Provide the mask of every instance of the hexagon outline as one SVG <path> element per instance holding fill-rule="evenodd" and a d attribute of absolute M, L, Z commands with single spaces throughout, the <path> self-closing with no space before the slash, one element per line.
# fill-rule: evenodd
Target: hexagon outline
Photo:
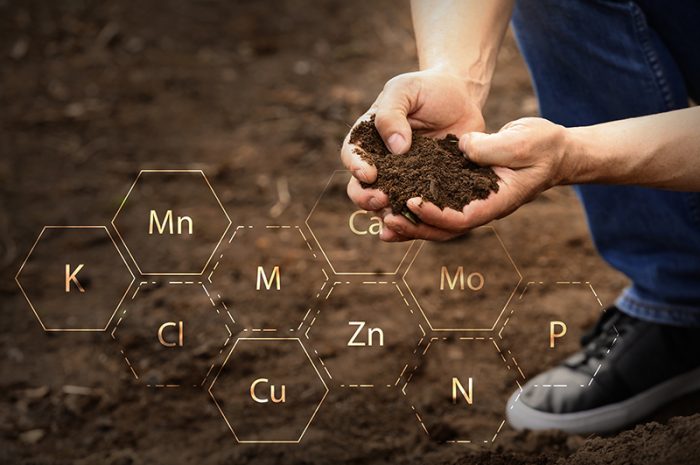
<path fill-rule="evenodd" d="M 37 238 L 15 276 L 15 280 L 22 293 L 40 324 L 45 332 L 102 332 L 106 331 L 135 281 L 135 276 L 125 259 L 112 235 L 106 226 L 100 225 L 87 225 L 83 226 L 67 225 L 48 225 L 43 227 Z M 35 308 L 29 296 L 21 284 L 19 277 L 33 252 L 47 229 L 104 229 L 118 254 L 132 278 L 129 284 L 114 309 L 107 322 L 103 328 L 47 328 L 43 322 L 38 312 Z"/>
<path fill-rule="evenodd" d="M 605 313 L 607 309 L 603 304 L 594 287 L 591 281 L 528 281 L 521 291 L 518 300 L 522 299 L 528 289 L 533 285 L 552 285 L 556 286 L 565 285 L 581 285 L 587 288 L 595 299 L 601 309 L 601 314 Z M 508 318 L 505 320 L 498 333 L 498 337 L 502 339 L 506 339 L 501 335 L 505 328 L 515 314 L 515 308 L 512 308 Z M 582 388 L 585 388 L 591 385 L 599 370 L 596 370 L 590 379 L 588 384 L 578 385 Z M 610 350 L 617 342 L 618 338 L 615 338 L 609 347 Z M 615 325 L 611 325 L 613 329 L 619 337 L 619 331 Z M 535 385 L 536 388 L 547 388 L 547 386 L 541 385 Z M 560 386 L 566 387 L 569 385 L 561 385 Z"/>
<path fill-rule="evenodd" d="M 117 211 L 111 221 L 112 225 L 140 274 L 144 276 L 200 276 L 204 273 L 227 233 L 232 225 L 232 221 L 210 183 L 205 173 L 200 169 L 185 169 L 155 170 L 145 169 L 140 171 L 121 203 Z M 212 250 L 200 272 L 150 272 L 146 273 L 142 271 L 138 263 L 118 229 L 115 222 L 133 189 L 136 185 L 143 173 L 196 173 L 201 174 L 224 215 L 228 222 L 226 227 L 215 246 Z"/>
<path fill-rule="evenodd" d="M 301 238 L 308 248 L 311 255 L 323 274 L 325 279 L 321 284 L 316 296 L 309 299 L 314 303 L 309 305 L 309 308 L 306 313 L 307 315 L 317 306 L 321 293 L 330 280 L 328 273 L 325 268 L 324 261 L 319 259 L 315 250 L 299 225 L 266 225 L 259 229 L 270 231 L 285 229 L 298 231 Z M 307 317 L 303 317 L 298 325 L 288 328 L 258 328 L 245 326 L 244 331 L 282 332 L 290 331 L 291 332 L 300 330 Z M 227 242 L 232 244 L 239 230 L 249 231 L 256 230 L 256 226 L 250 225 L 239 225 L 234 228 L 233 234 Z M 207 277 L 207 279 L 211 284 L 213 275 L 217 268 L 220 261 L 228 251 L 224 245 L 224 249 L 219 257 L 219 260 L 214 264 L 213 268 Z M 226 296 L 229 293 L 223 292 Z M 237 303 L 234 307 L 238 307 Z"/>
<path fill-rule="evenodd" d="M 299 444 L 304 436 L 326 398 L 329 392 L 329 388 L 313 362 L 300 338 L 263 338 L 255 337 L 249 338 L 245 337 L 237 338 L 235 342 L 208 389 L 209 394 L 234 437 L 238 443 L 243 444 Z M 240 440 L 238 436 L 223 411 L 212 390 L 222 371 L 241 340 L 268 341 L 284 341 L 289 340 L 298 342 L 322 384 L 324 388 L 324 395 L 318 403 L 315 409 L 297 440 L 293 441 L 289 440 Z"/>
<path fill-rule="evenodd" d="M 468 340 L 477 343 L 485 343 L 490 340 L 496 351 L 503 362 L 503 366 L 507 371 L 511 371 L 510 365 L 493 337 L 486 338 L 460 337 L 457 340 L 461 342 Z M 429 432 L 422 419 L 418 408 L 409 400 L 410 405 L 414 411 L 416 418 L 420 423 L 429 438 L 431 437 Z M 483 444 L 493 444 L 504 425 L 507 419 L 503 418 L 491 440 L 483 440 Z M 434 337 L 429 340 L 430 341 L 421 355 L 422 360 L 426 357 L 431 345 L 438 340 L 446 340 L 446 338 Z M 452 444 L 481 444 L 471 440 L 461 440 L 449 440 L 445 443 Z M 406 389 L 414 377 L 410 375 L 401 390 L 401 391 L 407 399 Z M 521 384 L 516 375 L 515 383 L 522 394 L 523 389 Z M 524 381 L 524 377 L 518 367 L 518 372 Z M 517 364 L 514 357 L 511 358 L 517 367 Z M 419 366 L 423 365 L 423 361 L 417 365 Z M 520 399 L 518 395 L 516 402 Z"/>
<path fill-rule="evenodd" d="M 336 270 L 332 262 L 326 253 L 322 245 L 309 224 L 309 220 L 313 214 L 321 199 L 327 190 L 334 176 L 338 173 L 345 173 L 350 174 L 350 170 L 335 170 L 331 175 L 305 220 L 305 224 L 310 232 L 329 265 L 335 275 L 344 276 L 350 276 L 385 275 L 383 276 L 396 275 L 399 271 L 399 270 L 406 260 L 406 258 L 413 249 L 416 240 L 413 240 L 403 256 L 401 260 L 393 272 L 380 272 L 378 273 L 373 271 L 361 272 L 340 272 Z"/>
<path fill-rule="evenodd" d="M 500 312 L 490 328 L 435 328 L 421 305 L 419 300 L 415 295 L 406 279 L 406 277 L 426 242 L 422 242 L 418 250 L 409 264 L 402 276 L 402 280 L 408 289 L 412 297 L 431 330 L 435 332 L 490 331 L 494 331 L 503 314 L 510 303 L 523 280 L 523 276 L 511 256 L 495 228 L 490 225 L 485 225 L 480 228 L 488 228 L 492 230 L 506 255 L 513 267 L 519 278 L 517 282 Z"/>
<path fill-rule="evenodd" d="M 367 286 L 373 285 L 380 286 L 388 286 L 392 288 L 392 292 L 397 292 L 399 297 L 403 300 L 407 308 L 407 313 L 416 319 L 415 323 L 417 327 L 422 335 L 416 344 L 416 351 L 426 338 L 426 332 L 420 322 L 420 317 L 415 314 L 411 307 L 408 300 L 400 288 L 398 282 L 390 282 L 385 283 L 372 281 L 363 282 L 359 284 L 346 281 L 335 281 L 324 300 L 328 300 L 330 295 L 336 286 L 348 285 Z M 319 311 L 316 318 L 314 318 L 305 333 L 307 339 L 309 339 L 308 333 L 313 333 L 313 325 L 320 314 L 327 312 L 325 306 L 322 302 L 319 306 Z M 404 364 L 404 368 L 398 375 L 397 380 L 394 384 L 396 387 L 410 364 Z M 334 379 L 330 370 L 323 362 L 320 355 L 317 354 L 318 359 L 322 363 L 330 379 Z M 373 385 L 365 387 L 374 387 L 374 383 Z"/>
<path fill-rule="evenodd" d="M 122 316 L 118 321 L 111 333 L 112 339 L 115 340 L 120 347 L 120 352 L 128 367 L 136 380 L 141 383 L 141 379 L 132 364 L 129 360 L 122 344 L 120 344 L 116 336 L 119 326 L 123 319 L 127 318 L 126 308 Z M 232 333 L 227 323 L 223 324 L 229 334 L 218 354 L 213 357 L 214 361 L 202 380 L 199 385 L 195 385 L 192 387 L 200 387 L 204 385 L 211 372 L 219 359 L 222 352 L 228 344 L 232 336 Z M 202 288 L 218 315 L 221 313 L 216 307 L 212 298 L 210 297 L 209 292 L 203 283 L 188 282 L 184 284 Z M 164 388 L 179 388 L 183 386 L 179 384 L 154 384 L 152 385 L 146 384 L 145 387 Z M 138 286 L 136 290 L 132 295 L 130 300 L 133 302 L 142 286 L 150 284 L 158 284 L 154 281 L 152 282 L 142 281 Z M 167 282 L 168 285 L 183 284 L 182 282 Z M 230 318 L 230 312 L 226 311 Z"/>

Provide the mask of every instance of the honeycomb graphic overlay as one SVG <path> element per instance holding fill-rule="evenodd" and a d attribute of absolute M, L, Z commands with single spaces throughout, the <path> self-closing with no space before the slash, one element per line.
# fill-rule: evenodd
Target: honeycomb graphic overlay
<path fill-rule="evenodd" d="M 231 221 L 203 172 L 199 170 L 141 170 L 111 222 L 142 275 L 201 275 L 230 226 Z M 175 253 L 182 249 L 187 250 L 187 254 Z"/>
<path fill-rule="evenodd" d="M 495 229 L 490 226 L 483 226 L 473 230 L 463 238 L 456 241 L 442 243 L 438 242 L 424 242 L 405 272 L 403 279 L 428 322 L 431 329 L 435 331 L 489 331 L 494 329 L 522 279 L 521 275 L 514 263 Z M 484 249 L 496 251 L 498 259 L 492 260 L 493 254 L 483 254 Z"/>
<path fill-rule="evenodd" d="M 432 337 L 423 351 L 421 363 L 408 379 L 402 390 L 409 401 L 422 430 L 434 441 L 440 443 L 479 444 L 490 444 L 495 441 L 505 424 L 505 408 L 509 396 L 522 385 L 524 379 L 518 369 L 515 359 L 502 351 L 493 337 Z"/>
<path fill-rule="evenodd" d="M 328 372 L 333 384 L 342 387 L 385 387 L 398 386 L 404 374 L 415 365 L 425 333 L 419 314 L 396 282 L 353 284 L 337 281 L 325 296 L 317 315 L 310 316 L 311 320 L 305 333 L 324 370 Z M 381 376 L 369 376 L 363 366 L 382 366 Z"/>
<path fill-rule="evenodd" d="M 16 281 L 41 325 L 45 331 L 102 331 L 106 329 L 133 282 L 134 277 L 106 227 L 102 226 L 45 226 L 41 232 L 16 276 Z"/>
<path fill-rule="evenodd" d="M 360 209 L 351 202 L 346 193 L 346 187 L 351 176 L 349 171 L 340 170 L 334 172 L 305 221 L 307 225 L 335 274 L 342 275 L 395 275 L 412 250 L 413 242 L 393 243 L 382 242 L 378 236 L 383 226 L 381 219 L 373 213 Z"/>
<path fill-rule="evenodd" d="M 118 343 L 128 371 L 136 381 L 149 387 L 202 387 L 207 382 L 232 342 L 235 329 L 233 318 L 226 310 L 216 304 L 203 283 L 194 281 L 173 281 L 165 283 L 141 282 L 121 308 L 116 324 L 110 334 Z"/>
<path fill-rule="evenodd" d="M 246 332 L 259 332 L 278 335 L 289 335 L 301 329 L 301 323 L 305 315 L 315 311 L 316 305 L 329 279 L 326 263 L 310 242 L 300 226 L 268 225 L 259 227 L 236 227 L 223 245 L 207 278 L 226 300 L 226 305 L 233 313 Z"/>
<path fill-rule="evenodd" d="M 240 443 L 299 443 L 302 439 L 329 391 L 299 338 L 241 338 L 236 341 L 219 373 L 209 388 L 210 394 L 236 440 Z"/>
<path fill-rule="evenodd" d="M 349 172 L 335 171 L 303 226 L 291 225 L 231 226 L 231 222 L 204 173 L 199 170 L 142 170 L 137 177 L 111 222 L 122 244 L 117 244 L 106 226 L 45 226 L 15 277 L 44 331 L 106 331 L 117 345 L 124 362 L 125 376 L 148 388 L 205 388 L 237 443 L 300 443 L 332 388 L 343 396 L 359 395 L 381 403 L 393 399 L 433 442 L 453 444 L 493 444 L 505 426 L 504 409 L 511 393 L 521 391 L 527 376 L 536 373 L 542 364 L 552 365 L 573 351 L 582 328 L 567 328 L 565 308 L 554 308 L 547 299 L 554 292 L 572 292 L 569 307 L 589 303 L 592 324 L 603 305 L 589 282 L 528 283 L 516 293 L 522 277 L 493 226 L 479 227 L 462 239 L 445 243 L 381 243 L 381 219 L 352 205 L 345 193 Z M 533 323 L 543 327 L 543 341 L 522 341 L 516 326 Z M 140 275 L 137 282 L 119 249 L 124 246 Z M 512 353 L 527 353 L 522 367 Z"/>

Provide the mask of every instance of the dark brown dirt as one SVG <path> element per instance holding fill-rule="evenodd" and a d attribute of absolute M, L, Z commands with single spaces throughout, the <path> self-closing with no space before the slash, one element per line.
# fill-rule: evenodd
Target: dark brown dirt
<path fill-rule="evenodd" d="M 362 149 L 358 151 L 363 158 L 378 169 L 377 180 L 371 185 L 363 183 L 363 187 L 373 187 L 385 192 L 389 197 L 394 214 L 404 214 L 409 212 L 406 201 L 413 197 L 418 197 L 431 202 L 441 208 L 451 208 L 459 211 L 473 200 L 485 199 L 493 192 L 498 192 L 498 177 L 491 168 L 479 166 L 468 160 L 459 149 L 457 136 L 450 134 L 441 140 L 413 133 L 410 151 L 400 155 L 392 154 L 385 145 L 374 124 L 374 115 L 367 121 L 363 121 L 354 128 L 349 141 Z"/>
<path fill-rule="evenodd" d="M 505 424 L 493 446 L 443 445 L 424 434 L 405 396 L 397 388 L 357 389 L 341 388 L 326 376 L 330 391 L 300 445 L 237 444 L 205 389 L 152 389 L 134 380 L 119 349 L 123 341 L 127 354 L 142 346 L 137 333 L 127 334 L 133 313 L 121 325 L 115 342 L 108 332 L 45 334 L 13 279 L 43 225 L 108 225 L 140 169 L 204 169 L 234 224 L 257 226 L 219 249 L 225 253 L 209 287 L 219 290 L 237 318 L 236 336 L 245 327 L 280 322 L 307 310 L 297 302 L 315 288 L 317 270 L 305 286 L 284 295 L 293 305 L 278 301 L 258 314 L 253 307 L 237 312 L 252 301 L 237 279 L 263 252 L 272 250 L 284 265 L 299 263 L 302 254 L 294 239 L 273 242 L 254 232 L 266 224 L 303 225 L 334 170 L 341 168 L 337 153 L 351 123 L 368 108 L 388 78 L 415 67 L 416 55 L 405 0 L 340 2 L 334 0 L 206 1 L 166 0 L 146 2 L 80 0 L 64 2 L 0 1 L 0 333 L 0 464 L 87 464 L 123 465 L 193 463 L 207 465 L 443 464 L 464 463 L 564 464 L 578 449 L 594 462 L 603 451 L 611 463 L 636 464 L 637 456 L 649 458 L 635 434 L 667 456 L 698 450 L 699 417 L 692 417 L 607 438 L 589 438 L 553 433 L 518 433 Z M 588 236 L 584 215 L 571 189 L 552 190 L 494 225 L 524 277 L 517 296 L 526 282 L 591 281 L 603 302 L 608 304 L 627 281 L 599 259 Z M 543 344 L 542 319 L 530 318 L 541 313 L 567 317 L 570 330 L 591 325 L 593 311 L 551 286 L 526 294 L 498 344 L 521 360 L 527 376 L 558 361 Z M 330 243 L 336 260 L 385 271 L 399 265 L 407 247 L 396 244 L 394 262 L 387 268 L 379 249 L 360 249 L 364 236 L 333 236 L 353 209 L 344 193 L 348 173 L 341 173 L 328 187 L 322 214 L 309 222 L 315 234 Z M 535 115 L 537 110 L 525 67 L 510 35 L 505 42 L 484 116 L 492 132 L 515 117 Z M 320 353 L 332 369 L 349 359 L 334 344 L 343 335 L 337 322 L 374 305 L 373 294 L 345 286 L 329 300 L 330 311 L 314 325 L 309 338 L 324 338 L 328 343 Z M 148 324 L 151 310 L 158 314 L 209 299 L 192 286 L 173 292 L 170 285 L 148 285 L 134 299 Z M 492 266 L 488 271 L 501 276 L 503 251 L 492 247 L 479 249 L 477 234 L 443 247 L 433 246 L 424 267 L 459 256 Z M 179 359 L 172 374 L 183 379 L 192 370 L 208 372 L 205 343 L 200 356 Z M 503 406 L 494 402 L 473 414 L 477 423 L 503 420 Z M 135 355 L 136 366 L 157 382 L 162 360 Z M 388 335 L 409 336 L 405 320 L 379 314 Z M 482 387 L 500 399 L 512 393 L 513 385 L 494 379 Z M 414 388 L 427 384 L 442 365 L 434 364 L 416 372 Z M 257 358 L 245 357 L 228 367 L 247 374 L 260 366 Z M 410 273 L 407 277 L 415 291 L 430 287 L 431 276 Z M 425 404 L 429 416 L 434 394 L 428 389 L 406 392 Z M 463 321 L 461 309 L 451 306 L 440 310 L 444 322 Z M 177 264 L 203 245 L 194 243 L 168 257 Z M 362 374 L 383 376 L 386 365 L 366 362 Z M 491 368 L 495 354 L 470 360 L 478 370 Z M 698 412 L 698 403 L 679 403 L 674 416 Z M 330 280 L 375 281 L 387 276 L 331 276 Z M 401 361 L 402 340 L 388 347 L 387 359 Z M 275 208 L 285 184 L 289 187 L 289 203 L 283 209 Z M 278 355 L 279 366 L 295 367 L 297 355 Z M 205 330 L 220 331 L 216 318 L 201 320 Z M 456 427 L 446 417 L 439 426 L 447 436 Z M 311 272 L 313 258 L 296 270 L 298 277 Z M 403 302 L 392 297 L 391 312 Z"/>
<path fill-rule="evenodd" d="M 697 465 L 697 446 L 700 442 L 700 432 L 697 427 L 700 415 L 695 415 L 690 417 L 674 418 L 665 425 L 654 422 L 647 423 L 613 437 L 605 438 L 598 437 L 587 440 L 576 452 L 567 457 L 559 458 L 549 455 L 532 456 L 520 453 L 495 453 L 490 451 L 455 461 L 452 465 L 610 465 Z"/>
<path fill-rule="evenodd" d="M 644 465 L 650 464 L 659 465 L 693 465 L 698 463 L 698 444 L 700 444 L 700 431 L 697 426 L 700 419 L 700 415 L 671 419 L 668 424 L 664 425 L 654 422 L 638 426 L 632 430 L 624 432 L 613 438 L 597 438 L 587 441 L 577 452 L 567 459 L 558 461 L 557 465 L 597 465 L 607 464 Z"/>

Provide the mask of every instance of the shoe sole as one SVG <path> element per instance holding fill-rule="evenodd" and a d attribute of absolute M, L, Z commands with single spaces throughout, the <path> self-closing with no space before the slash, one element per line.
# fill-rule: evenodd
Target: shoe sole
<path fill-rule="evenodd" d="M 576 434 L 605 433 L 617 431 L 627 426 L 637 423 L 670 401 L 696 391 L 700 390 L 700 367 L 689 372 L 666 381 L 621 402 L 584 411 L 560 414 L 549 413 L 537 410 L 526 405 L 522 402 L 518 401 L 520 392 L 516 391 L 509 399 L 506 410 L 506 415 L 509 423 L 515 430 L 540 430 L 553 429 Z"/>

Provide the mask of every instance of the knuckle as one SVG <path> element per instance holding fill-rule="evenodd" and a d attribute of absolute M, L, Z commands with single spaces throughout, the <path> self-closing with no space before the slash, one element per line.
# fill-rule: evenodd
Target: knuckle
<path fill-rule="evenodd" d="M 400 74 L 393 77 L 386 82 L 384 86 L 384 90 L 391 90 L 396 88 L 401 87 L 409 83 L 413 79 L 406 74 Z"/>
<path fill-rule="evenodd" d="M 397 110 L 390 108 L 382 108 L 377 111 L 375 119 L 375 126 L 381 134 L 397 131 L 400 129 L 400 119 L 403 115 Z"/>

